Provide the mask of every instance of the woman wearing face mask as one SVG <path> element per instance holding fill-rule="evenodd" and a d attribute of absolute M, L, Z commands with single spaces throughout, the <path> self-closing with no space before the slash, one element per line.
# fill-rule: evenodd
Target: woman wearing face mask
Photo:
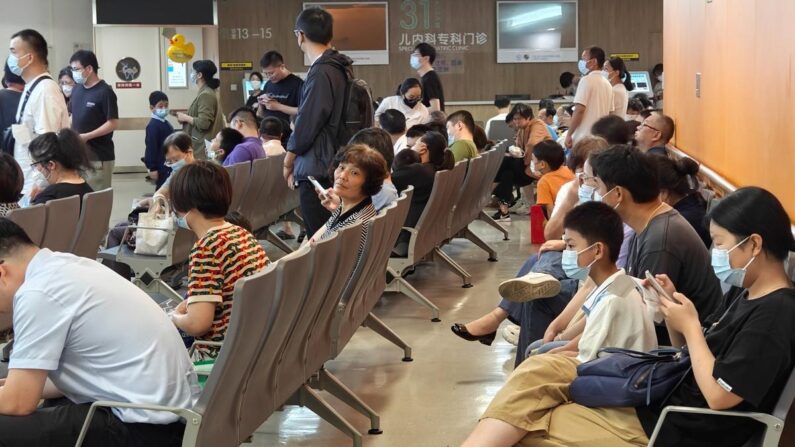
<path fill-rule="evenodd" d="M 675 347 L 687 346 L 692 367 L 667 400 L 666 405 L 673 405 L 745 412 L 771 413 L 795 365 L 795 331 L 791 325 L 795 315 L 795 291 L 785 269 L 785 261 L 795 246 L 788 216 L 779 201 L 769 191 L 748 186 L 726 196 L 710 213 L 710 232 L 715 243 L 712 255 L 713 269 L 723 282 L 732 285 L 720 308 L 701 324 L 696 310 L 689 298 L 676 292 L 667 275 L 656 276 L 675 301 L 661 297 L 661 310 Z M 494 446 L 589 445 L 596 439 L 600 445 L 627 445 L 646 446 L 663 406 L 631 408 L 589 408 L 568 401 L 555 406 L 553 402 L 540 411 L 515 405 L 489 409 L 500 418 L 484 418 L 465 444 Z M 740 447 L 764 427 L 751 419 L 680 413 L 668 413 L 654 446 L 711 446 Z M 577 371 L 552 370 L 543 367 L 556 357 L 547 355 L 532 359 L 538 368 L 534 377 L 528 376 L 522 388 L 530 393 L 535 385 L 565 390 Z M 565 421 L 577 421 L 576 428 L 567 429 Z"/>
<path fill-rule="evenodd" d="M 83 194 L 94 192 L 81 175 L 90 168 L 86 147 L 75 132 L 69 129 L 62 129 L 57 132 L 48 132 L 37 137 L 30 142 L 29 149 L 34 167 L 46 180 L 49 185 L 32 199 L 32 204 L 42 204 L 52 200 L 78 195 L 82 198 Z"/>
<path fill-rule="evenodd" d="M 67 104 L 69 103 L 72 92 L 74 87 L 76 83 L 72 76 L 72 72 L 71 67 L 66 67 L 59 71 L 58 78 L 58 82 Z"/>
<path fill-rule="evenodd" d="M 147 208 L 153 207 L 158 207 L 161 201 L 152 199 L 161 198 L 167 201 L 170 199 L 170 186 L 171 180 L 180 169 L 187 165 L 195 163 L 194 151 L 192 145 L 192 139 L 184 132 L 179 131 L 168 136 L 163 143 L 166 161 L 164 165 L 171 170 L 161 187 L 155 192 L 152 198 L 148 198 L 139 202 L 139 206 Z"/>
<path fill-rule="evenodd" d="M 255 110 L 258 108 L 258 98 L 262 93 L 262 88 L 264 84 L 264 80 L 262 74 L 258 72 L 252 72 L 249 76 L 249 80 L 251 84 L 252 89 L 250 93 L 249 97 L 246 102 L 246 106 Z"/>
<path fill-rule="evenodd" d="M 375 121 L 377 122 L 381 114 L 387 110 L 394 109 L 403 113 L 406 119 L 406 127 L 407 129 L 417 124 L 426 124 L 431 120 L 429 111 L 426 106 L 422 104 L 422 90 L 420 81 L 415 78 L 406 78 L 398 88 L 395 96 L 384 98 L 375 112 Z"/>
<path fill-rule="evenodd" d="M 207 159 L 205 140 L 210 140 L 224 125 L 224 118 L 216 92 L 220 84 L 220 80 L 214 77 L 218 70 L 215 64 L 209 60 L 197 60 L 192 66 L 194 71 L 191 75 L 191 80 L 199 89 L 196 97 L 188 109 L 187 113 L 177 112 L 177 120 L 183 124 L 183 129 L 191 138 L 195 157 L 200 160 Z"/>
<path fill-rule="evenodd" d="M 603 67 L 603 74 L 613 87 L 613 100 L 614 110 L 610 113 L 626 119 L 626 113 L 629 100 L 628 92 L 633 90 L 634 87 L 631 81 L 631 77 L 623 60 L 619 57 L 613 57 L 606 61 Z"/>

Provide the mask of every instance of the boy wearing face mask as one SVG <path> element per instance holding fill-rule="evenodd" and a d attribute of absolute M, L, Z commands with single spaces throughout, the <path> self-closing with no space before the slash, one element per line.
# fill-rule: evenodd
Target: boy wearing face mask
<path fill-rule="evenodd" d="M 170 173 L 170 169 L 165 166 L 165 154 L 162 148 L 166 138 L 174 132 L 173 126 L 167 120 L 169 101 L 167 95 L 160 91 L 155 91 L 150 94 L 149 99 L 151 118 L 146 128 L 145 141 L 145 151 L 144 162 L 149 172 L 149 177 L 156 185 L 156 190 L 161 187 Z"/>
<path fill-rule="evenodd" d="M 657 339 L 653 322 L 645 310 L 645 305 L 633 279 L 622 269 L 615 267 L 624 236 L 621 217 L 607 205 L 597 202 L 587 202 L 572 209 L 564 220 L 564 240 L 566 247 L 562 256 L 562 269 L 570 279 L 593 282 L 592 291 L 572 321 L 572 325 L 585 317 L 585 326 L 583 332 L 563 345 L 548 352 L 576 356 L 579 363 L 595 359 L 600 348 L 617 347 L 646 352 L 657 347 Z"/>

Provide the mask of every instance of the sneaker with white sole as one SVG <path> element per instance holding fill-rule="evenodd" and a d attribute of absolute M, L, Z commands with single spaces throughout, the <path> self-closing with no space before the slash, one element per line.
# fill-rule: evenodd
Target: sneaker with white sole
<path fill-rule="evenodd" d="M 523 276 L 504 281 L 499 285 L 499 292 L 502 297 L 510 301 L 520 303 L 542 298 L 547 298 L 552 297 L 560 293 L 560 282 L 552 276 L 547 274 L 531 272 Z"/>
<path fill-rule="evenodd" d="M 518 347 L 518 341 L 520 330 L 520 326 L 513 324 L 509 324 L 504 327 L 501 333 L 504 340 L 513 345 Z"/>

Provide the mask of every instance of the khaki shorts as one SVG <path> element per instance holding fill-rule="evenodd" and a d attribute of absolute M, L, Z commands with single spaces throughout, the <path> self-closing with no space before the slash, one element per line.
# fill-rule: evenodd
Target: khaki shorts
<path fill-rule="evenodd" d="M 528 432 L 518 445 L 529 447 L 585 446 L 594 447 L 647 446 L 648 439 L 638 419 L 634 408 L 589 408 L 572 402 L 569 395 L 569 386 L 576 376 L 576 369 L 579 363 L 576 358 L 557 354 L 543 354 L 526 359 L 512 374 L 506 384 L 497 394 L 482 417 L 500 420 Z"/>

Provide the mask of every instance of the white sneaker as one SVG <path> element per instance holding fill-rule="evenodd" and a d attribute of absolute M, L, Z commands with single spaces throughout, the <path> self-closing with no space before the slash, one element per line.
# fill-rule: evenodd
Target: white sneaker
<path fill-rule="evenodd" d="M 521 205 L 516 207 L 511 210 L 511 212 L 517 215 L 520 215 L 525 216 L 530 214 L 530 211 L 531 205 L 530 205 L 526 203 L 522 203 Z"/>
<path fill-rule="evenodd" d="M 503 329 L 501 333 L 503 338 L 509 343 L 515 346 L 518 346 L 518 339 L 520 331 L 520 326 L 513 324 L 507 324 Z"/>
<path fill-rule="evenodd" d="M 552 297 L 560 293 L 560 282 L 552 276 L 547 274 L 531 272 L 523 276 L 504 281 L 499 286 L 499 292 L 502 297 L 510 301 L 520 303 L 542 298 L 547 298 Z"/>

